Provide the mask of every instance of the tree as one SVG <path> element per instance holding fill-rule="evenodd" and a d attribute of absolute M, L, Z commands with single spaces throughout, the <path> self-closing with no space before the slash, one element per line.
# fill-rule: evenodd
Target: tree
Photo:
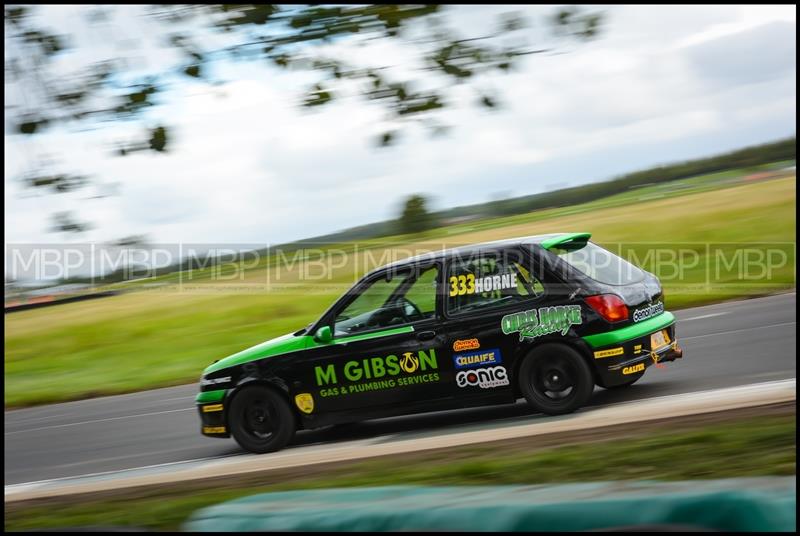
<path fill-rule="evenodd" d="M 426 206 L 427 202 L 424 196 L 418 195 L 412 195 L 405 201 L 403 209 L 399 219 L 399 227 L 401 232 L 405 234 L 413 234 L 425 231 L 436 226 L 436 219 L 434 215 L 428 211 Z"/>
<path fill-rule="evenodd" d="M 456 85 L 472 89 L 477 106 L 497 110 L 502 99 L 481 84 L 482 74 L 513 71 L 521 57 L 555 51 L 564 39 L 588 40 L 597 35 L 602 19 L 599 13 L 587 13 L 572 7 L 556 10 L 549 21 L 555 30 L 553 47 L 531 47 L 525 40 L 529 23 L 517 13 L 504 14 L 481 35 L 462 36 L 448 25 L 448 10 L 438 5 L 313 5 L 195 5 L 97 6 L 84 8 L 87 25 L 112 25 L 110 35 L 116 35 L 115 15 L 119 9 L 135 9 L 136 39 L 140 43 L 119 42 L 93 47 L 80 46 L 78 36 L 66 33 L 64 25 L 53 28 L 41 19 L 41 7 L 26 5 L 5 6 L 6 129 L 31 138 L 58 125 L 64 128 L 97 128 L 122 122 L 138 124 L 145 133 L 140 139 L 117 141 L 116 155 L 125 156 L 137 151 L 169 152 L 173 143 L 167 111 L 161 101 L 182 78 L 216 84 L 223 82 L 212 68 L 221 61 L 247 61 L 313 73 L 316 79 L 300 93 L 299 105 L 312 109 L 328 106 L 349 94 L 384 108 L 383 132 L 374 140 L 380 148 L 393 145 L 407 126 L 417 124 L 437 135 L 447 130 L 438 113 L 452 105 L 451 92 Z M 27 187 L 54 194 L 76 191 L 98 181 L 83 173 L 58 170 L 53 162 L 35 155 L 21 179 Z M 331 45 L 367 45 L 377 40 L 391 40 L 411 52 L 415 65 L 401 69 L 385 64 L 355 65 L 331 52 Z M 130 55 L 161 42 L 178 58 L 174 65 L 146 70 L 137 65 Z M 54 229 L 65 232 L 82 232 L 88 227 L 68 212 L 56 214 Z M 68 61 L 62 61 L 72 48 L 84 48 Z M 120 50 L 133 51 L 122 57 Z"/>

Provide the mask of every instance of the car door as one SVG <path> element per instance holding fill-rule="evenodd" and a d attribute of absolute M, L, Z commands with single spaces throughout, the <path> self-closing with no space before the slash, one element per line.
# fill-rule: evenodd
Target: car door
<path fill-rule="evenodd" d="M 452 389 L 454 397 L 467 401 L 471 399 L 496 399 L 500 401 L 513 401 L 513 373 L 518 347 L 518 337 L 503 335 L 502 320 L 506 316 L 547 301 L 547 291 L 532 266 L 534 259 L 515 247 L 480 251 L 452 257 L 447 264 L 445 275 L 447 288 L 443 295 L 443 328 L 446 338 L 447 366 L 452 367 Z"/>
<path fill-rule="evenodd" d="M 320 324 L 330 326 L 334 339 L 306 351 L 299 365 L 300 373 L 293 391 L 310 393 L 315 398 L 315 414 L 350 413 L 354 420 L 411 411 L 431 401 L 449 396 L 443 393 L 440 367 L 445 336 L 438 328 L 439 319 L 436 304 L 437 288 L 441 285 L 440 266 L 437 262 L 394 270 L 380 271 L 354 286 L 348 297 L 327 313 Z"/>

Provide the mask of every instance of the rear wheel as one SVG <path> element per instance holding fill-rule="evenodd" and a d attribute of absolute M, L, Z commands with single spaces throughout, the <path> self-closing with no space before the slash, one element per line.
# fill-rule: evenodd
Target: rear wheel
<path fill-rule="evenodd" d="M 581 407 L 589 400 L 594 388 L 594 381 L 588 365 L 577 351 L 565 345 L 553 343 L 547 343 L 537 347 L 526 357 L 521 366 L 519 376 L 520 388 L 527 401 L 537 410 L 550 415 L 556 415 L 570 413 Z"/>
<path fill-rule="evenodd" d="M 228 416 L 228 420 L 230 431 L 237 443 L 244 449 L 254 453 L 265 453 L 280 450 L 292 439 L 296 429 L 296 419 L 288 403 L 283 396 L 271 389 L 260 385 L 245 388 L 235 396 L 231 405 Z"/>

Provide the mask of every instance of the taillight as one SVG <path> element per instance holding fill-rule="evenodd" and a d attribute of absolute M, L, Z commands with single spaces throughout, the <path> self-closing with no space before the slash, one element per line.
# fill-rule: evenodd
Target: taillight
<path fill-rule="evenodd" d="M 604 294 L 585 298 L 585 300 L 590 307 L 604 318 L 607 322 L 616 322 L 628 319 L 628 309 L 626 305 L 620 297 L 614 294 Z"/>

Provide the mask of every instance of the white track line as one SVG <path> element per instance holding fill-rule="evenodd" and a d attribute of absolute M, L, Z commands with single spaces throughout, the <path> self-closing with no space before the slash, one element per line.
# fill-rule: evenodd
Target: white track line
<path fill-rule="evenodd" d="M 82 475 L 35 481 L 5 486 L 5 494 L 30 487 L 40 487 L 47 484 L 51 484 L 61 482 L 66 482 L 75 479 L 92 478 L 117 473 L 121 475 L 128 472 L 152 469 L 161 467 L 172 466 L 177 466 L 183 464 L 187 464 L 219 459 L 233 456 L 237 456 L 240 454 L 232 454 L 208 457 L 179 461 L 181 462 L 169 462 L 119 470 L 114 470 L 91 473 Z"/>
<path fill-rule="evenodd" d="M 155 412 L 146 413 L 131 415 L 85 421 L 81 422 L 55 425 L 35 428 L 10 432 L 5 432 L 5 436 L 41 430 L 47 430 L 57 428 L 76 426 L 87 424 L 132 418 L 185 411 L 198 411 L 193 407 L 191 408 L 185 408 Z"/>
<path fill-rule="evenodd" d="M 723 311 L 725 312 L 713 313 L 708 314 L 692 317 L 686 318 L 684 319 L 678 318 L 678 321 L 689 321 L 708 318 L 720 316 L 725 315 L 731 313 L 728 311 Z"/>
<path fill-rule="evenodd" d="M 782 323 L 751 327 L 747 328 L 743 328 L 734 330 L 730 330 L 700 335 L 692 336 L 679 336 L 677 337 L 679 341 L 702 338 L 739 332 L 746 331 L 762 329 L 792 325 L 796 324 L 796 321 Z"/>

